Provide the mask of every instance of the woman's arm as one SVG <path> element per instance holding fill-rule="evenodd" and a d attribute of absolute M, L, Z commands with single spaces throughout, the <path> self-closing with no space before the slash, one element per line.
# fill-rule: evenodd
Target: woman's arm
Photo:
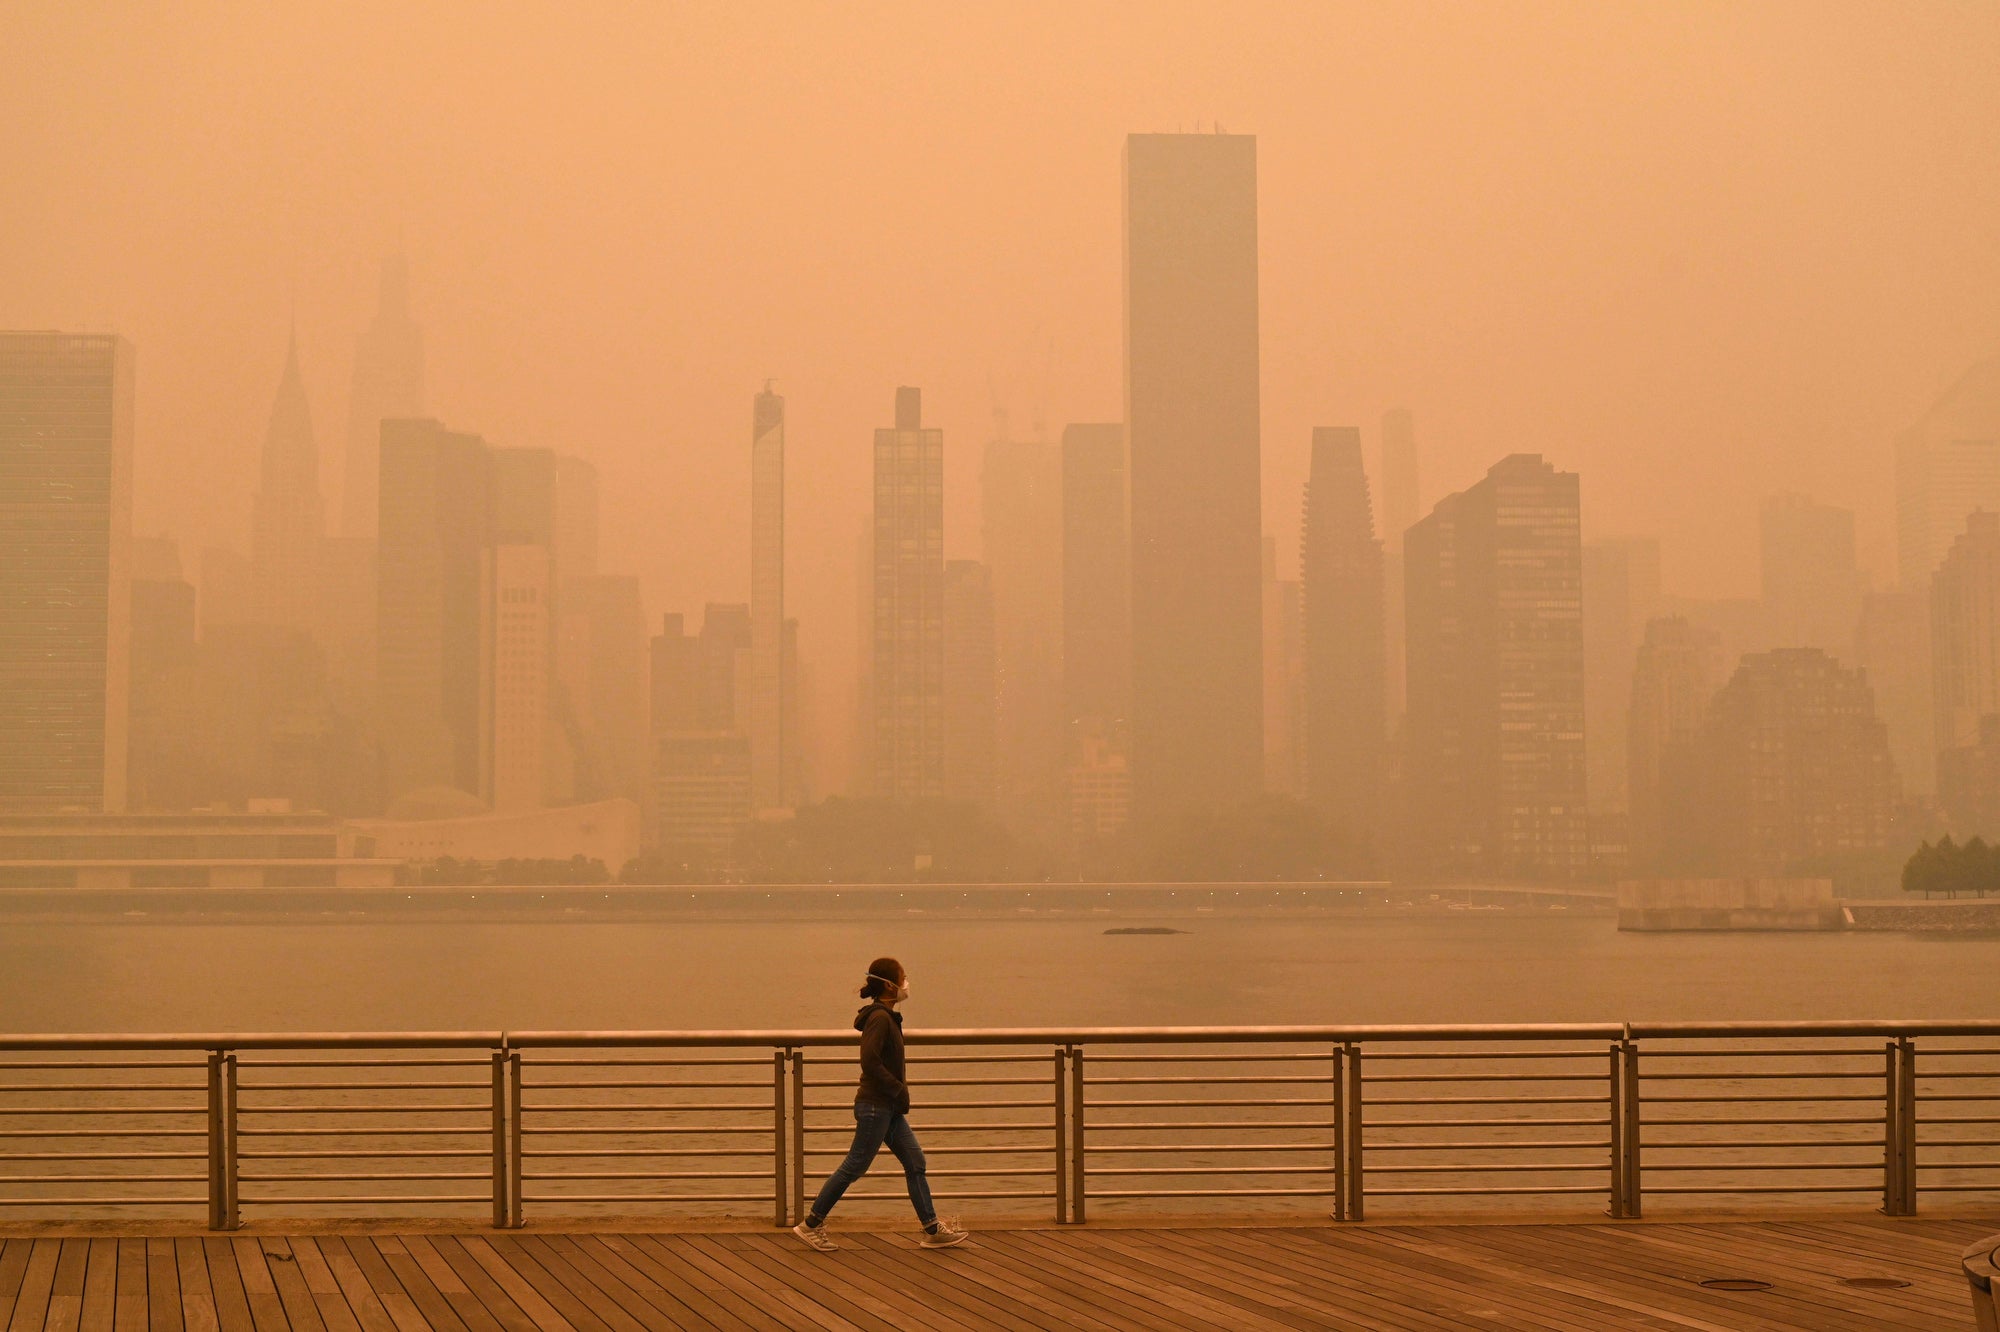
<path fill-rule="evenodd" d="M 883 1049 L 894 1020 L 886 1009 L 879 1009 L 869 1017 L 862 1035 L 860 1047 L 860 1060 L 863 1073 L 870 1081 L 900 1102 L 907 1094 L 907 1089 L 902 1079 L 888 1068 L 883 1057 Z"/>

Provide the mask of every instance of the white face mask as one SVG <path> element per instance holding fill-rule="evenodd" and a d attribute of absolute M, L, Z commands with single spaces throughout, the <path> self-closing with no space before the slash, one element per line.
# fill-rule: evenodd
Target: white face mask
<path fill-rule="evenodd" d="M 900 984 L 890 979 L 870 972 L 868 978 L 880 981 L 890 989 L 891 995 L 898 1002 L 909 999 L 910 989 L 907 978 Z"/>

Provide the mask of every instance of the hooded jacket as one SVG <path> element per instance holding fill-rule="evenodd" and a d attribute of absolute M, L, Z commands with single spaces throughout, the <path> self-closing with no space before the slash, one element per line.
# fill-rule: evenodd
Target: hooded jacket
<path fill-rule="evenodd" d="M 881 1002 L 872 1002 L 858 1011 L 853 1025 L 860 1034 L 860 1079 L 856 1098 L 891 1108 L 898 1113 L 908 1114 L 911 1104 L 905 1073 L 905 1062 L 901 1014 Z"/>

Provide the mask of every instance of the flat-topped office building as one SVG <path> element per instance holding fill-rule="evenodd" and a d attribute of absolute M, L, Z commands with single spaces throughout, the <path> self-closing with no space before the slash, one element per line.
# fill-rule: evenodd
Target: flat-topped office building
<path fill-rule="evenodd" d="M 118 336 L 12 331 L 0 334 L 0 810 L 121 810 L 126 805 L 129 695 L 130 567 L 133 441 L 133 347 Z"/>

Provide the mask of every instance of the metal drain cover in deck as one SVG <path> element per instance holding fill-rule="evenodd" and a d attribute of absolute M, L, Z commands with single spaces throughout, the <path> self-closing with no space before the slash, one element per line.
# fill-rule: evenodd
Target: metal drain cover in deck
<path fill-rule="evenodd" d="M 1842 1277 L 1839 1283 L 1846 1287 L 1865 1289 L 1892 1289 L 1909 1287 L 1912 1283 L 1908 1280 L 1893 1277 L 1879 1276 Z"/>
<path fill-rule="evenodd" d="M 1773 1286 L 1771 1282 L 1750 1278 L 1718 1277 L 1698 1280 L 1697 1284 L 1706 1289 L 1729 1291 L 1757 1291 L 1768 1290 Z"/>

